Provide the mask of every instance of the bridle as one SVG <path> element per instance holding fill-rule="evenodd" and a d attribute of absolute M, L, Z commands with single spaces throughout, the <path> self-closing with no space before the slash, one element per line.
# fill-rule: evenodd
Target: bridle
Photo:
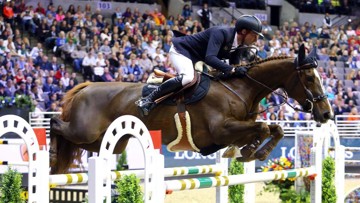
<path fill-rule="evenodd" d="M 315 103 L 319 102 L 326 99 L 327 95 L 323 94 L 323 95 L 314 96 L 312 93 L 306 86 L 302 80 L 301 77 L 305 70 L 317 68 L 318 64 L 315 58 L 307 58 L 311 60 L 310 61 L 303 64 L 299 64 L 296 57 L 294 63 L 296 68 L 298 78 L 302 85 L 307 98 L 306 97 L 306 102 L 310 103 L 310 108 L 306 110 L 302 109 L 299 108 L 294 106 L 287 101 L 288 99 L 288 95 L 285 90 L 284 92 L 283 90 L 284 94 L 279 93 L 275 91 L 275 90 L 261 82 L 253 78 L 248 74 L 247 73 L 245 74 L 247 78 L 248 78 L 254 82 L 269 90 L 273 93 L 283 98 L 283 102 L 281 104 L 277 105 L 270 106 L 263 110 L 259 112 L 248 112 L 249 115 L 260 114 L 266 111 L 271 108 L 273 108 L 277 106 L 280 106 L 286 103 L 288 105 L 293 109 L 296 111 L 299 111 L 307 113 L 312 113 L 314 104 Z M 226 84 L 223 81 L 219 80 L 220 84 L 221 84 L 231 92 L 237 96 L 245 105 L 246 109 L 248 109 L 248 105 L 247 104 L 244 100 L 239 94 Z"/>
<path fill-rule="evenodd" d="M 301 79 L 301 74 L 306 70 L 310 69 L 317 68 L 318 64 L 316 59 L 312 58 L 308 58 L 310 59 L 310 62 L 303 64 L 299 66 L 298 64 L 297 57 L 294 62 L 296 66 L 297 74 L 300 82 L 304 89 L 305 93 L 307 97 L 306 102 L 308 102 L 310 105 L 311 106 L 309 110 L 299 110 L 305 112 L 310 113 L 312 112 L 314 103 L 316 103 L 324 100 L 327 99 L 327 95 L 325 94 L 319 95 L 315 97 L 314 96 L 310 90 L 309 90 Z"/>

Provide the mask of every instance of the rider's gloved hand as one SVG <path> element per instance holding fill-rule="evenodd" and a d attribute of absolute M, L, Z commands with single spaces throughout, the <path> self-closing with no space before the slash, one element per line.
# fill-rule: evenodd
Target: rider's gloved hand
<path fill-rule="evenodd" d="M 235 68 L 234 76 L 235 75 L 237 77 L 244 77 L 248 70 L 246 67 L 239 66 Z"/>

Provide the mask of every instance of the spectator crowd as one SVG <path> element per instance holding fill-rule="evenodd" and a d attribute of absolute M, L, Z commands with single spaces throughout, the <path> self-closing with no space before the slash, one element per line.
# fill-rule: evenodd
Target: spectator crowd
<path fill-rule="evenodd" d="M 0 19 L 0 97 L 13 97 L 17 95 L 26 95 L 31 97 L 36 105 L 36 111 L 61 111 L 61 99 L 64 94 L 80 82 L 88 81 L 145 83 L 154 69 L 177 74 L 168 59 L 168 55 L 173 35 L 171 30 L 177 30 L 188 35 L 198 33 L 205 29 L 201 21 L 195 19 L 189 6 L 185 5 L 182 12 L 177 16 L 171 16 L 165 17 L 158 9 L 147 10 L 143 13 L 136 9 L 117 7 L 112 15 L 108 17 L 103 16 L 101 10 L 92 8 L 89 4 L 78 6 L 71 5 L 65 9 L 61 5 L 55 6 L 51 3 L 45 7 L 39 2 L 36 7 L 26 5 L 23 0 L 17 3 L 13 1 L 6 1 Z M 322 78 L 326 93 L 334 109 L 335 114 L 357 114 L 357 110 L 360 104 L 359 96 L 360 66 L 360 26 L 354 27 L 350 25 L 332 26 L 327 19 L 322 27 L 306 22 L 301 25 L 294 21 L 285 21 L 277 30 L 263 21 L 263 30 L 264 38 L 257 41 L 256 45 L 258 49 L 257 56 L 263 59 L 274 56 L 287 56 L 296 57 L 300 44 L 304 43 L 307 50 L 318 47 L 319 72 Z M 283 103 L 283 98 L 275 94 L 271 94 L 261 102 L 260 109 L 265 109 L 272 106 L 267 113 L 259 115 L 259 119 L 270 120 L 303 120 L 310 119 L 309 115 L 292 111 L 287 105 L 275 106 Z M 235 20 L 227 22 L 225 19 L 220 25 L 234 26 Z M 296 105 L 296 101 L 288 101 Z M 84 77 L 79 80 L 80 75 Z"/>

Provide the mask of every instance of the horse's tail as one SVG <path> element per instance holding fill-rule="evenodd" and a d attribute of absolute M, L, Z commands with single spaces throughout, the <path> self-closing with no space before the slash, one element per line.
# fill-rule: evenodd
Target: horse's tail
<path fill-rule="evenodd" d="M 90 84 L 89 82 L 85 83 L 82 83 L 76 86 L 66 93 L 63 99 L 63 111 L 60 118 L 52 118 L 51 121 L 50 137 L 52 142 L 56 142 L 56 148 L 53 155 L 55 158 L 51 167 L 51 174 L 62 174 L 67 173 L 69 169 L 75 160 L 81 164 L 81 158 L 83 150 L 73 143 L 66 139 L 62 135 L 64 132 L 64 130 L 61 130 L 68 127 L 68 123 L 70 119 L 70 115 L 73 101 L 77 93 Z"/>

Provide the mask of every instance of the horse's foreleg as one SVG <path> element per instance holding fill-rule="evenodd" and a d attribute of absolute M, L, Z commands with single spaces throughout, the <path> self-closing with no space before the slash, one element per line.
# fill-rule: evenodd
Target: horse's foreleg
<path fill-rule="evenodd" d="M 263 142 L 264 140 L 270 136 L 270 130 L 267 124 L 265 123 L 259 122 L 257 128 L 252 129 L 254 130 L 255 129 L 254 133 L 252 134 L 252 138 L 251 142 L 247 143 L 240 151 L 241 153 L 241 157 L 237 158 L 238 161 L 251 161 L 256 159 L 254 155 L 258 148 Z"/>
<path fill-rule="evenodd" d="M 267 124 L 262 122 L 245 121 L 231 120 L 227 120 L 224 125 L 224 128 L 219 133 L 218 141 L 217 139 L 218 144 L 235 145 L 239 147 L 245 146 L 241 150 L 241 157 L 238 157 L 239 161 L 250 161 L 255 159 L 254 155 L 256 151 L 266 138 L 270 136 L 270 130 Z"/>
<path fill-rule="evenodd" d="M 283 130 L 282 130 L 281 126 L 280 126 L 276 124 L 271 124 L 273 125 L 269 125 L 270 133 L 272 137 L 271 138 L 264 146 L 255 153 L 255 157 L 260 160 L 262 161 L 266 159 L 271 152 L 276 146 L 281 139 L 283 138 L 284 134 Z"/>

